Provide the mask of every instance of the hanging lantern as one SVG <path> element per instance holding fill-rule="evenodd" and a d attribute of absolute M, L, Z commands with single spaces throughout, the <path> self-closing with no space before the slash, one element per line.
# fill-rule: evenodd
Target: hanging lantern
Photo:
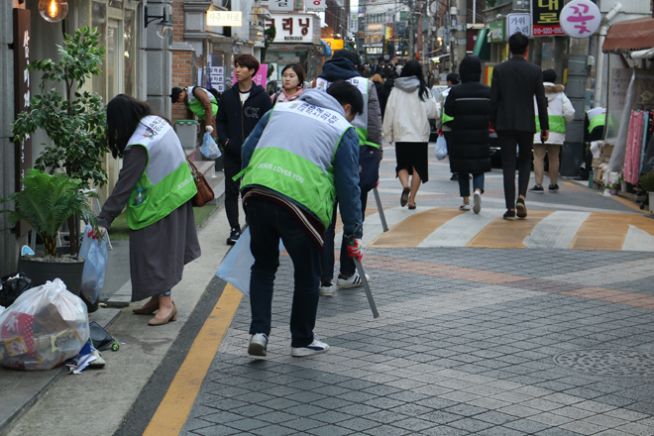
<path fill-rule="evenodd" d="M 68 2 L 65 0 L 39 0 L 38 5 L 38 10 L 43 19 L 49 22 L 54 23 L 58 22 L 62 20 L 67 16 L 68 10 Z"/>

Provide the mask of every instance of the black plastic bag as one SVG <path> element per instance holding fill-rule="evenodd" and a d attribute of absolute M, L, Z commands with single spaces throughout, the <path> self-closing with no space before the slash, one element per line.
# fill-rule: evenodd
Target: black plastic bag
<path fill-rule="evenodd" d="M 25 291 L 30 288 L 31 280 L 21 272 L 16 274 L 3 277 L 0 281 L 0 306 L 8 307 Z"/>
<path fill-rule="evenodd" d="M 119 347 L 118 341 L 104 328 L 95 321 L 91 321 L 89 324 L 90 332 L 90 338 L 94 346 L 97 350 L 102 351 L 109 349 L 112 349 L 112 351 L 118 351 Z"/>

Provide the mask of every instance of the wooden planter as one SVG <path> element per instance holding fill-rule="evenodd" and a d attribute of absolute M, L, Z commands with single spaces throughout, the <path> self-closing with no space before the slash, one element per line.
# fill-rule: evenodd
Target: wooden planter
<path fill-rule="evenodd" d="M 67 259 L 58 258 L 55 260 L 37 257 L 26 257 L 19 257 L 18 266 L 18 271 L 23 273 L 30 278 L 32 287 L 41 285 L 56 278 L 62 279 L 69 291 L 78 296 L 80 295 L 80 290 L 84 260 L 71 258 Z"/>

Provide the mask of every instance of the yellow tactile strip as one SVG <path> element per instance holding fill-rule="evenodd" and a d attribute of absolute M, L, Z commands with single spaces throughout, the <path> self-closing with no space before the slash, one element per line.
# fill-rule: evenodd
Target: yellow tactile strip
<path fill-rule="evenodd" d="M 387 232 L 382 234 L 374 241 L 369 245 L 375 247 L 412 247 L 417 245 L 439 227 L 451 219 L 463 213 L 462 211 L 452 209 L 436 208 L 414 214 L 405 219 L 400 223 L 396 225 Z"/>
<path fill-rule="evenodd" d="M 468 247 L 481 248 L 525 248 L 524 241 L 538 223 L 552 212 L 548 211 L 529 211 L 527 218 L 510 221 L 499 218 L 486 226 L 467 245 Z"/>
<path fill-rule="evenodd" d="M 622 250 L 625 238 L 630 224 L 635 226 L 640 229 L 654 236 L 654 220 L 641 215 L 600 213 L 595 212 L 590 215 L 578 231 L 572 246 L 573 249 L 587 250 Z"/>

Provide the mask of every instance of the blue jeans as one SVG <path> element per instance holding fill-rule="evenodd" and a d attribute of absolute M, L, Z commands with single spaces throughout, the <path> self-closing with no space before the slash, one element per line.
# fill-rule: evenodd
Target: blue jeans
<path fill-rule="evenodd" d="M 291 313 L 290 328 L 292 339 L 291 347 L 305 347 L 313 341 L 313 335 L 319 298 L 321 248 L 309 238 L 307 232 L 294 216 L 283 206 L 263 199 L 249 198 L 245 208 L 247 220 L 251 234 L 251 251 L 255 260 L 251 270 L 250 295 L 251 316 L 250 334 L 261 333 L 270 334 L 271 326 L 271 310 L 274 279 L 279 263 L 279 242 L 281 237 L 294 265 L 294 292 Z"/>
<path fill-rule="evenodd" d="M 461 197 L 470 197 L 470 192 L 469 173 L 458 172 L 458 179 L 460 194 Z M 479 174 L 473 174 L 473 190 L 479 189 L 483 194 L 484 188 L 484 172 Z"/>

